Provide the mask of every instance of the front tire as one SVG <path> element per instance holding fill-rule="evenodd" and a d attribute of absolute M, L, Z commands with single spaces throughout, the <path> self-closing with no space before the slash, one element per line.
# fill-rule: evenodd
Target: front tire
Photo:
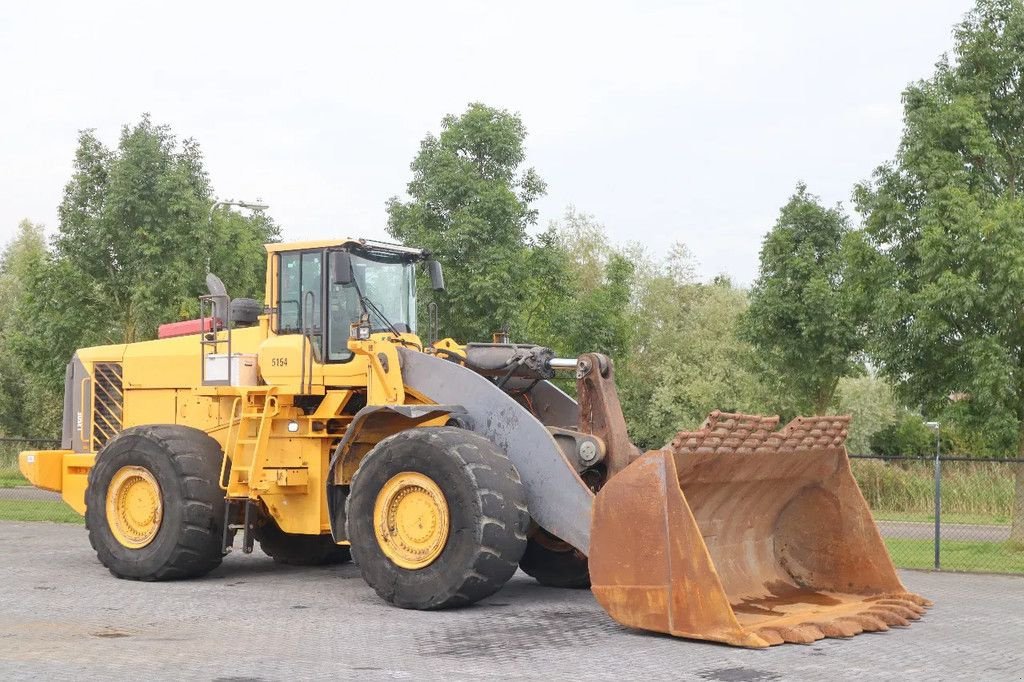
<path fill-rule="evenodd" d="M 525 491 L 518 474 L 508 457 L 490 441 L 470 431 L 449 427 L 424 427 L 407 430 L 379 442 L 362 460 L 352 480 L 346 504 L 346 527 L 353 557 L 364 578 L 383 600 L 403 608 L 427 610 L 469 605 L 498 591 L 515 572 L 526 545 L 526 532 L 529 522 Z"/>
<path fill-rule="evenodd" d="M 216 568 L 222 561 L 222 527 L 224 515 L 224 495 L 217 483 L 222 454 L 219 444 L 204 432 L 172 424 L 126 428 L 104 446 L 90 471 L 86 493 L 86 521 L 90 542 L 100 560 L 116 578 L 155 581 L 201 576 Z"/>

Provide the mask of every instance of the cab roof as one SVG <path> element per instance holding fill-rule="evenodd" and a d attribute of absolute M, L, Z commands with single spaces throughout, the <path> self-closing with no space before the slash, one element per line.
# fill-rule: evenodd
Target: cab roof
<path fill-rule="evenodd" d="M 386 242 L 369 239 L 342 238 L 317 240 L 293 242 L 284 242 L 265 244 L 265 248 L 268 253 L 272 253 L 301 250 L 351 246 L 357 246 L 376 251 L 383 251 L 418 258 L 426 258 L 429 254 L 425 250 Z"/>

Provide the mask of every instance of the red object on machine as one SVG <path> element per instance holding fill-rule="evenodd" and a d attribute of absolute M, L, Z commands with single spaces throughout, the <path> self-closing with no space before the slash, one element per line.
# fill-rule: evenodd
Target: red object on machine
<path fill-rule="evenodd" d="M 209 318 L 194 319 L 158 325 L 158 338 L 162 339 L 180 336 L 198 334 L 202 332 L 214 331 L 214 322 L 216 322 L 216 330 L 224 329 L 221 319 Z"/>

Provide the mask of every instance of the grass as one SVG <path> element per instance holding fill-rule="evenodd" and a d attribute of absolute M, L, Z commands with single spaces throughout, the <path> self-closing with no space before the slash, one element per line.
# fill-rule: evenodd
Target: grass
<path fill-rule="evenodd" d="M 1024 548 L 1005 543 L 960 541 L 942 541 L 941 546 L 941 566 L 942 570 L 1005 573 L 1024 573 Z M 885 542 L 896 566 L 903 568 L 934 569 L 934 543 L 930 540 L 895 539 L 889 538 Z"/>
<path fill-rule="evenodd" d="M 991 523 L 1007 523 L 1011 517 L 1014 492 L 1014 467 L 1006 464 L 971 462 L 945 462 L 942 471 L 942 517 L 950 522 Z M 878 518 L 884 518 L 881 514 L 896 514 L 909 515 L 922 520 L 934 519 L 934 471 L 931 462 L 915 462 L 893 463 L 876 460 L 854 460 L 851 464 L 856 479 L 869 505 Z M 893 520 L 912 520 L 909 518 L 894 518 Z"/>
<path fill-rule="evenodd" d="M 83 518 L 62 501 L 38 500 L 12 500 L 4 499 L 0 493 L 0 520 L 27 521 L 48 521 L 81 524 L 85 523 Z"/>
<path fill-rule="evenodd" d="M 16 468 L 0 468 L 0 488 L 8 488 L 26 485 L 30 483 L 21 475 L 19 470 Z"/>

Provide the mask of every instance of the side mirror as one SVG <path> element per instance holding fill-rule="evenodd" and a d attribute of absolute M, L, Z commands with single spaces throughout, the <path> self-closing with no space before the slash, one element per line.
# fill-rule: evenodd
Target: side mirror
<path fill-rule="evenodd" d="M 330 264 L 331 270 L 331 277 L 333 284 L 345 286 L 352 283 L 354 279 L 352 261 L 350 252 L 345 251 L 331 252 L 331 260 Z"/>
<path fill-rule="evenodd" d="M 445 287 L 441 263 L 435 260 L 428 260 L 426 263 L 427 270 L 431 281 L 431 288 L 435 291 L 444 291 Z"/>

